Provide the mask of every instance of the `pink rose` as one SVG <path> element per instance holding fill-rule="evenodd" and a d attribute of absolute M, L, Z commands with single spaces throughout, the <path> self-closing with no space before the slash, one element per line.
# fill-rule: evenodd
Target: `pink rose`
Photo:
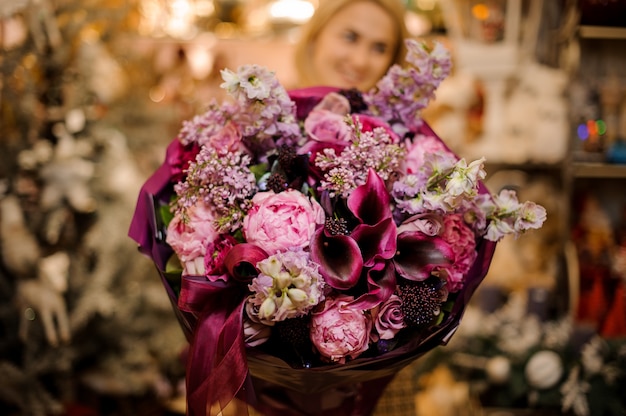
<path fill-rule="evenodd" d="M 316 201 L 293 189 L 278 193 L 272 191 L 256 193 L 252 200 L 253 206 L 249 211 L 243 222 L 243 231 L 247 242 L 252 243 L 264 249 L 270 255 L 293 248 L 307 248 L 318 225 L 325 224 L 325 215 L 323 209 Z"/>
<path fill-rule="evenodd" d="M 322 110 L 329 111 L 336 114 L 344 116 L 350 113 L 350 103 L 348 99 L 343 95 L 339 93 L 335 92 L 330 92 L 325 95 L 319 103 L 315 106 L 313 110 Z"/>
<path fill-rule="evenodd" d="M 402 301 L 396 294 L 391 294 L 390 298 L 373 311 L 374 326 L 375 326 L 379 339 L 385 340 L 394 338 L 398 331 L 405 327 L 404 318 L 401 308 Z M 374 339 L 374 341 L 378 341 L 378 339 Z"/>
<path fill-rule="evenodd" d="M 462 216 L 458 214 L 445 215 L 443 219 L 444 225 L 444 229 L 441 236 L 451 247 L 454 253 L 454 262 L 449 266 L 442 267 L 448 272 L 447 285 L 449 292 L 455 292 L 459 290 L 463 287 L 465 276 L 474 262 L 477 256 L 475 236 L 472 230 L 464 221 Z"/>
<path fill-rule="evenodd" d="M 168 227 L 166 241 L 173 249 L 184 266 L 188 264 L 194 269 L 186 269 L 189 274 L 204 274 L 204 257 L 206 253 L 206 248 L 208 244 L 215 240 L 218 236 L 214 226 L 214 217 L 208 206 L 201 203 L 187 209 L 188 221 L 184 223 L 180 215 L 175 215 Z M 194 261 L 201 258 L 202 262 Z"/>
<path fill-rule="evenodd" d="M 345 119 L 346 115 L 350 113 L 350 105 L 348 99 L 337 93 L 332 92 L 326 95 L 322 100 L 309 114 L 304 123 L 306 133 L 313 139 L 320 142 L 345 145 L 349 143 L 351 135 L 351 128 L 346 124 Z"/>
<path fill-rule="evenodd" d="M 243 325 L 244 339 L 246 346 L 253 347 L 264 343 L 270 338 L 273 323 L 269 325 L 262 323 L 258 316 L 258 308 L 257 308 L 249 302 L 246 302 L 243 320 Z"/>
<path fill-rule="evenodd" d="M 438 216 L 429 214 L 417 214 L 407 219 L 397 228 L 397 234 L 399 235 L 404 232 L 420 232 L 429 236 L 435 236 L 439 234 L 443 224 Z"/>
<path fill-rule="evenodd" d="M 205 142 L 199 143 L 202 145 L 209 146 L 213 148 L 221 155 L 235 152 L 239 150 L 244 150 L 245 148 L 242 141 L 242 135 L 240 130 L 234 122 L 229 122 L 215 134 L 211 136 Z"/>
<path fill-rule="evenodd" d="M 312 312 L 310 335 L 313 344 L 323 358 L 331 362 L 345 363 L 347 358 L 354 359 L 368 349 L 368 344 L 373 322 L 361 309 L 353 309 L 350 305 L 354 298 L 344 295 L 340 295 L 334 298 L 327 298 L 321 311 Z"/>
<path fill-rule="evenodd" d="M 428 136 L 418 135 L 412 141 L 408 140 L 405 142 L 407 151 L 404 164 L 405 171 L 409 174 L 417 173 L 424 163 L 424 155 L 430 153 L 446 153 L 455 158 L 456 160 L 456 156 L 448 150 L 442 142 L 433 136 Z"/>

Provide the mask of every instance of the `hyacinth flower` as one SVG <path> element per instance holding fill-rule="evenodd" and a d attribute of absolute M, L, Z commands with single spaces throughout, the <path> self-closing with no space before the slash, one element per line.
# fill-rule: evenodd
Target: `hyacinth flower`
<path fill-rule="evenodd" d="M 257 314 L 254 318 L 267 325 L 273 325 L 277 322 L 306 315 L 311 309 L 324 300 L 324 281 L 318 272 L 316 264 L 310 261 L 308 253 L 303 250 L 295 250 L 291 251 L 279 252 L 255 264 L 259 274 L 251 281 L 249 288 L 252 294 L 248 298 L 248 302 L 253 305 L 252 311 Z"/>

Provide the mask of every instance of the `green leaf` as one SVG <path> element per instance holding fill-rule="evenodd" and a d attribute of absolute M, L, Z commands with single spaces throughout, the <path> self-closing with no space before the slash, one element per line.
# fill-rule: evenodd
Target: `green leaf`
<path fill-rule="evenodd" d="M 249 167 L 250 170 L 255 176 L 256 181 L 258 182 L 263 176 L 265 174 L 268 172 L 269 167 L 267 163 L 260 163 L 262 164 L 253 165 Z"/>

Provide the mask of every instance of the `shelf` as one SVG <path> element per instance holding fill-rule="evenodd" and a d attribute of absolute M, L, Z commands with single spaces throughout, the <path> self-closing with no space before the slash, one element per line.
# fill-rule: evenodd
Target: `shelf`
<path fill-rule="evenodd" d="M 575 178 L 608 178 L 606 179 L 615 178 L 626 178 L 626 165 L 598 163 L 589 163 L 575 162 L 572 166 L 572 173 Z"/>
<path fill-rule="evenodd" d="M 579 35 L 581 38 L 594 39 L 626 39 L 626 27 L 616 27 L 600 26 L 581 25 L 579 28 Z"/>

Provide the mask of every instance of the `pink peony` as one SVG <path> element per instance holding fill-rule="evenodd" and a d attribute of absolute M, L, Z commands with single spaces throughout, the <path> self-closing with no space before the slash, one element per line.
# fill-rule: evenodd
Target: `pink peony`
<path fill-rule="evenodd" d="M 218 237 L 214 224 L 214 217 L 209 207 L 199 202 L 198 204 L 187 209 L 186 213 L 189 219 L 185 222 L 180 215 L 175 215 L 168 227 L 166 241 L 173 249 L 184 266 L 192 263 L 197 259 L 203 259 L 206 253 L 206 247 Z M 185 267 L 189 274 L 204 274 L 204 259 L 201 263 L 195 262 L 196 266 L 193 270 L 189 270 Z"/>
<path fill-rule="evenodd" d="M 455 292 L 460 290 L 463 286 L 464 282 L 464 278 L 477 257 L 475 236 L 472 230 L 464 221 L 462 216 L 458 214 L 445 215 L 443 219 L 444 225 L 444 229 L 441 236 L 451 247 L 454 253 L 454 262 L 449 266 L 442 266 L 448 273 L 447 287 L 450 292 Z"/>
<path fill-rule="evenodd" d="M 405 158 L 405 163 L 404 170 L 409 174 L 413 174 L 419 171 L 424 164 L 424 157 L 426 154 L 433 153 L 437 154 L 446 153 L 456 159 L 456 156 L 448 150 L 443 143 L 435 137 L 431 136 L 416 136 L 413 141 L 409 140 L 404 141 L 407 150 L 407 154 Z"/>
<path fill-rule="evenodd" d="M 323 225 L 325 221 L 325 215 L 323 209 L 316 201 L 293 189 L 278 193 L 271 191 L 258 193 L 252 198 L 253 206 L 243 221 L 243 231 L 247 242 L 252 243 L 264 249 L 270 255 L 292 248 L 307 248 L 318 225 Z"/>
<path fill-rule="evenodd" d="M 345 363 L 347 358 L 354 359 L 368 349 L 368 344 L 373 322 L 361 309 L 354 309 L 349 305 L 355 298 L 344 295 L 340 295 L 334 298 L 327 298 L 323 309 L 312 313 L 310 336 L 313 344 L 323 358 L 331 362 Z"/>
<path fill-rule="evenodd" d="M 393 339 L 398 332 L 405 327 L 403 314 L 401 310 L 402 301 L 397 295 L 393 294 L 389 299 L 376 308 L 373 312 L 374 325 L 379 339 L 387 340 L 388 339 Z M 374 339 L 376 342 L 378 339 Z"/>

